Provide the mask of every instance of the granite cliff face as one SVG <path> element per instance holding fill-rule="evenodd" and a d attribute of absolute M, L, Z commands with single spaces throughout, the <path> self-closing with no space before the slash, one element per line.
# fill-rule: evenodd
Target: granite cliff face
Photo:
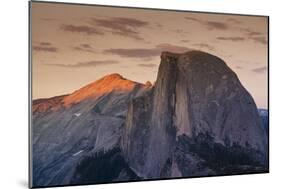
<path fill-rule="evenodd" d="M 158 76 L 155 85 L 148 95 L 134 99 L 129 107 L 123 139 L 123 150 L 131 168 L 139 175 L 145 178 L 156 178 L 186 176 L 190 176 L 238 173 L 247 171 L 252 172 L 267 167 L 267 137 L 258 114 L 257 108 L 251 96 L 241 84 L 235 73 L 218 57 L 199 51 L 191 51 L 183 54 L 177 54 L 166 52 L 162 53 Z M 220 171 L 213 167 L 221 162 L 226 160 L 221 165 Z M 234 160 L 228 156 L 245 158 L 239 163 L 238 159 Z M 212 156 L 211 152 L 219 151 Z"/>
<path fill-rule="evenodd" d="M 128 80 L 117 74 L 108 75 L 70 94 L 46 99 L 33 100 L 33 186 L 46 186 L 97 183 L 145 179 L 232 174 L 262 172 L 268 171 L 268 139 L 256 106 L 251 96 L 241 84 L 235 73 L 218 57 L 199 51 L 190 51 L 183 54 L 178 54 L 167 52 L 162 53 L 157 79 L 154 85 L 149 82 L 142 84 Z"/>
<path fill-rule="evenodd" d="M 258 109 L 259 115 L 262 120 L 263 125 L 265 130 L 266 130 L 267 134 L 269 133 L 269 113 L 267 109 Z"/>
<path fill-rule="evenodd" d="M 42 99 L 33 101 L 33 125 L 32 129 L 33 139 L 33 182 L 34 186 L 62 185 L 82 183 L 87 183 L 88 181 L 82 181 L 78 179 L 76 172 L 78 165 L 93 157 L 99 152 L 105 152 L 119 148 L 120 144 L 121 131 L 126 117 L 127 107 L 131 99 L 143 94 L 152 87 L 128 80 L 117 74 L 111 74 L 72 93 L 72 94 L 46 99 Z M 128 176 L 129 170 L 125 165 L 118 170 L 124 172 L 123 175 Z M 103 182 L 107 181 L 104 175 L 104 180 L 91 181 L 94 182 Z M 117 150 L 115 150 L 115 156 L 121 153 Z M 107 154 L 100 154 L 100 158 Z M 122 179 L 117 174 L 116 178 Z"/>

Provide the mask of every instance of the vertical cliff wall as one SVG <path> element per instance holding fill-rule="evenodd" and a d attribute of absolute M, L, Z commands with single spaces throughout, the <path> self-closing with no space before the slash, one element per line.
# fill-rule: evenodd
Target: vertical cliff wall
<path fill-rule="evenodd" d="M 251 161 L 255 162 L 254 167 L 267 165 L 267 137 L 264 130 L 253 99 L 242 85 L 234 72 L 228 67 L 224 61 L 217 57 L 200 51 L 190 51 L 183 54 L 176 54 L 167 52 L 163 52 L 161 56 L 161 62 L 158 73 L 157 80 L 152 90 L 146 95 L 132 100 L 129 109 L 125 125 L 124 136 L 122 140 L 122 147 L 128 162 L 132 169 L 140 176 L 146 178 L 156 178 L 169 176 L 205 174 L 215 174 L 219 172 L 208 167 L 203 170 L 192 172 L 178 169 L 180 163 L 189 160 L 189 165 L 186 165 L 190 170 L 208 160 L 206 156 L 200 153 L 200 147 L 202 151 L 221 149 L 217 154 L 221 154 L 221 159 L 228 155 L 239 156 L 245 155 L 245 162 L 236 162 L 237 166 L 243 166 Z M 182 158 L 179 153 L 183 153 Z M 205 144 L 206 149 L 202 148 Z"/>

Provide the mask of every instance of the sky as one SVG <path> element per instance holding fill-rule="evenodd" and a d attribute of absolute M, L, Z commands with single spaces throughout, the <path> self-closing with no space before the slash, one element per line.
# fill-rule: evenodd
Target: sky
<path fill-rule="evenodd" d="M 158 11 L 146 9 L 134 9 L 50 3 L 32 2 L 31 8 L 32 56 L 32 67 L 33 99 L 46 98 L 70 93 L 108 74 L 117 73 L 128 79 L 142 83 L 148 81 L 155 82 L 157 75 L 158 67 L 160 63 L 160 55 L 162 51 L 169 51 L 182 53 L 192 49 L 204 51 L 219 57 L 236 73 L 243 86 L 250 92 L 259 108 L 267 108 L 267 93 L 268 89 L 267 82 L 268 57 L 267 28 L 267 17 L 233 15 L 187 12 L 165 11 Z"/>

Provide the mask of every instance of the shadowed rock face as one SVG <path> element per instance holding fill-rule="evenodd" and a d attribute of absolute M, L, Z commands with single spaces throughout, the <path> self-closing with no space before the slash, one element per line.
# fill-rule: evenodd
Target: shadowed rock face
<path fill-rule="evenodd" d="M 142 84 L 128 80 L 117 74 L 110 74 L 68 95 L 33 101 L 33 124 L 32 128 L 33 150 L 33 186 L 43 186 L 98 183 L 104 182 L 178 177 L 216 175 L 263 172 L 268 171 L 267 136 L 255 104 L 251 96 L 241 84 L 235 73 L 218 57 L 199 51 L 191 51 L 181 54 L 163 52 L 157 78 L 154 86 L 149 82 Z"/>
<path fill-rule="evenodd" d="M 207 146 L 205 150 L 212 151 L 216 149 L 220 149 L 222 159 L 229 155 L 243 155 L 250 160 L 240 163 L 235 161 L 237 170 L 236 172 L 245 171 L 245 167 L 239 168 L 247 162 L 251 167 L 248 171 L 255 171 L 257 167 L 262 167 L 267 170 L 267 137 L 258 114 L 256 106 L 251 96 L 241 84 L 235 73 L 219 58 L 203 52 L 197 51 L 191 51 L 183 54 L 177 54 L 166 52 L 162 53 L 161 58 L 161 62 L 156 83 L 149 95 L 134 99 L 130 106 L 127 117 L 125 134 L 123 140 L 123 148 L 129 163 L 133 170 L 142 177 L 149 178 L 156 178 L 176 176 L 180 175 L 191 176 L 217 174 L 223 174 L 223 171 L 213 170 L 211 165 L 207 166 L 203 166 L 207 159 L 204 155 L 200 156 L 200 145 Z M 190 151 L 190 146 L 196 142 L 197 146 Z M 231 149 L 234 153 L 226 154 L 227 149 Z M 180 162 L 191 162 L 187 165 L 184 165 Z M 183 171 L 185 167 L 189 167 L 189 171 Z M 230 173 L 232 169 L 228 168 L 230 172 L 225 172 L 225 174 Z M 257 164 L 251 165 L 251 160 Z M 181 154 L 178 152 L 181 147 Z"/>
<path fill-rule="evenodd" d="M 117 74 L 111 74 L 78 90 L 71 94 L 47 99 L 41 99 L 33 101 L 33 124 L 32 128 L 33 148 L 33 186 L 64 185 L 80 181 L 77 177 L 77 167 L 80 162 L 84 162 L 99 152 L 108 151 L 119 148 L 121 135 L 124 124 L 129 103 L 131 99 L 143 94 L 151 88 L 148 86 L 128 80 Z M 117 170 L 121 171 L 126 179 L 126 171 L 129 168 L 121 166 Z M 98 183 L 105 180 L 97 180 L 92 182 Z M 113 157 L 112 161 L 116 161 Z M 96 159 L 103 159 L 99 157 Z"/>
<path fill-rule="evenodd" d="M 266 130 L 267 134 L 269 133 L 269 125 L 268 121 L 269 117 L 269 113 L 267 109 L 259 109 L 258 112 L 259 110 L 259 115 L 262 120 L 263 125 L 265 130 Z"/>

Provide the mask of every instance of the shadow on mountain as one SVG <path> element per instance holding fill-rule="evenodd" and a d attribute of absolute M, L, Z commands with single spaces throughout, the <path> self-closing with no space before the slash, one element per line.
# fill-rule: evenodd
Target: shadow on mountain
<path fill-rule="evenodd" d="M 71 180 L 70 184 L 84 184 L 101 183 L 105 183 L 115 181 L 113 180 L 120 181 L 135 180 L 140 179 L 129 167 L 125 161 L 123 157 L 119 148 L 115 148 L 111 150 L 106 152 L 100 151 L 96 153 L 91 156 L 84 157 L 78 164 L 76 168 L 73 176 Z"/>
<path fill-rule="evenodd" d="M 184 135 L 179 137 L 178 144 L 175 154 L 176 160 L 184 176 L 192 176 L 193 174 L 190 170 L 194 169 L 197 171 L 203 168 L 205 169 L 208 168 L 209 170 L 205 176 L 210 175 L 221 175 L 240 174 L 253 173 L 268 172 L 268 167 L 267 162 L 264 158 L 262 153 L 256 150 L 249 147 L 248 148 L 244 148 L 237 144 L 225 146 L 219 143 L 214 142 L 213 137 L 207 134 L 199 134 L 198 136 L 192 139 Z M 198 163 L 194 164 L 189 163 L 189 159 L 193 159 Z"/>

